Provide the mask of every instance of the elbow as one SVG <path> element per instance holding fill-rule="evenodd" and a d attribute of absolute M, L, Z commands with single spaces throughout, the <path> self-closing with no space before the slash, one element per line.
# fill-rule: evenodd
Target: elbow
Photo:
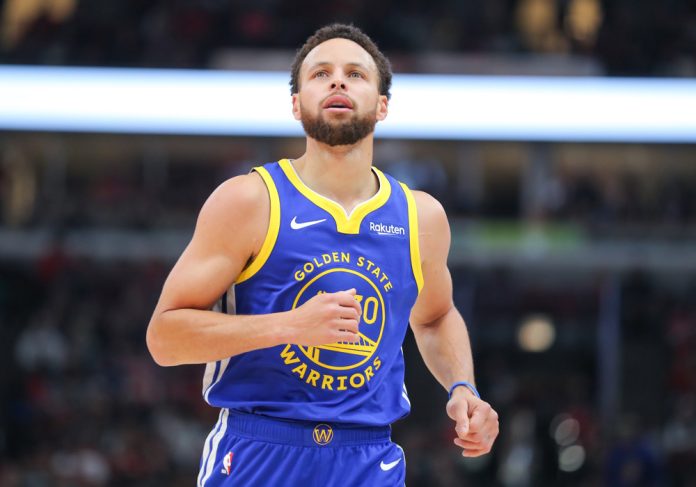
<path fill-rule="evenodd" d="M 411 326 L 414 332 L 421 331 L 430 331 L 436 329 L 445 322 L 452 313 L 458 313 L 453 303 L 452 303 L 447 307 L 443 308 L 436 313 L 417 323 L 411 320 Z"/>
<path fill-rule="evenodd" d="M 166 367 L 178 365 L 170 351 L 171 347 L 168 346 L 165 334 L 162 329 L 163 328 L 162 323 L 158 321 L 156 316 L 153 317 L 148 326 L 146 334 L 146 344 L 151 356 L 156 364 L 160 366 Z"/>

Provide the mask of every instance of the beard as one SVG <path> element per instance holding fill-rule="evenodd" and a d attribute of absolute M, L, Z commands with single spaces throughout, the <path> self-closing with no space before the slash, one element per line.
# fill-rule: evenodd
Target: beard
<path fill-rule="evenodd" d="M 307 135 L 317 141 L 331 146 L 348 145 L 352 145 L 363 139 L 374 131 L 377 121 L 375 116 L 370 114 L 360 117 L 356 115 L 345 121 L 339 121 L 332 124 L 325 120 L 321 112 L 317 117 L 304 112 L 301 117 L 301 123 Z"/>

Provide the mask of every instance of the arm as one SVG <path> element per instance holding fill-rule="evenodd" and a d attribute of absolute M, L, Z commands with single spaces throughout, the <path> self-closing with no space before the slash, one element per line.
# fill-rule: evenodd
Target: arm
<path fill-rule="evenodd" d="M 450 242 L 450 229 L 444 209 L 434 198 L 423 192 L 413 191 L 418 212 L 419 240 L 424 285 L 411 313 L 410 321 L 418 347 L 427 366 L 437 380 L 447 391 L 455 382 L 462 381 L 474 383 L 473 361 L 469 337 L 463 318 L 454 306 L 452 295 L 452 281 L 447 265 Z M 456 423 L 455 429 L 458 436 L 454 443 L 464 449 L 463 456 L 478 456 L 489 452 L 498 433 L 498 416 L 488 403 L 479 399 L 466 387 L 456 387 L 447 405 L 447 413 Z"/>
<path fill-rule="evenodd" d="M 201 210 L 192 239 L 173 268 L 165 283 L 147 330 L 147 345 L 155 361 L 161 365 L 173 365 L 211 362 L 252 350 L 288 343 L 316 345 L 338 341 L 356 341 L 360 308 L 353 296 L 354 290 L 316 296 L 294 310 L 265 315 L 239 316 L 210 311 L 211 307 L 235 281 L 246 265 L 253 260 L 263 243 L 269 223 L 270 205 L 267 188 L 259 175 L 254 173 L 228 180 L 213 192 Z"/>

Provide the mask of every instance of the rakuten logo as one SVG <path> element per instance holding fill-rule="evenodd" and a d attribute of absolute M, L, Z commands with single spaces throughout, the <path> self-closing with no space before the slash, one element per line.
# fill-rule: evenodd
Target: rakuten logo
<path fill-rule="evenodd" d="M 380 235 L 397 236 L 406 236 L 406 231 L 404 227 L 391 224 L 377 223 L 373 222 L 369 222 L 369 227 L 370 231 L 374 232 Z"/>

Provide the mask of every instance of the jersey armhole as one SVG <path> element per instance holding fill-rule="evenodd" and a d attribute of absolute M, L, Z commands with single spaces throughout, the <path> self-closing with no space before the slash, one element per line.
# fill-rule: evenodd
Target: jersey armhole
<path fill-rule="evenodd" d="M 262 167 L 256 167 L 252 170 L 257 172 L 262 178 L 268 190 L 270 201 L 270 212 L 269 223 L 266 235 L 264 241 L 258 254 L 248 267 L 243 270 L 235 282 L 240 283 L 246 281 L 254 275 L 261 269 L 268 259 L 275 245 L 278 235 L 280 224 L 280 206 L 278 192 L 273 180 L 266 168 Z"/>
<path fill-rule="evenodd" d="M 422 266 L 420 252 L 418 226 L 418 218 L 415 200 L 410 190 L 406 184 L 400 183 L 406 197 L 408 210 L 409 231 L 410 249 L 411 264 L 419 295 L 423 285 L 423 281 Z"/>

